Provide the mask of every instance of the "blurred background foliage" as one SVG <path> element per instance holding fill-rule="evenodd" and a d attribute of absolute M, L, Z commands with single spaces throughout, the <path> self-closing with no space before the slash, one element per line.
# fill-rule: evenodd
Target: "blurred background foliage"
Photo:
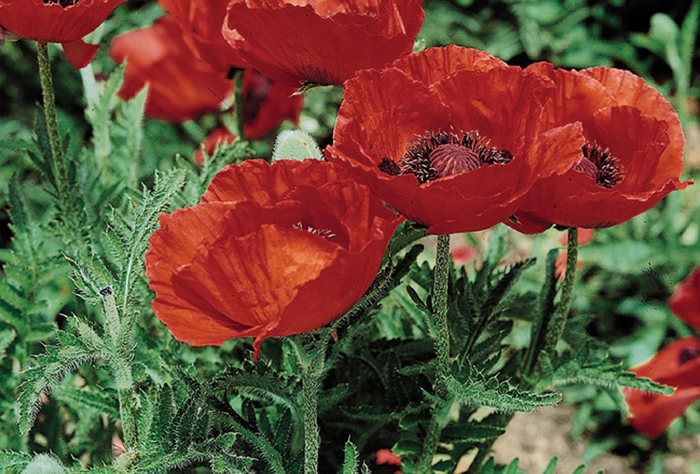
<path fill-rule="evenodd" d="M 700 1 L 622 0 L 425 0 L 426 21 L 419 38 L 419 48 L 453 43 L 483 49 L 513 64 L 524 66 L 538 60 L 550 61 L 559 67 L 580 68 L 603 65 L 629 69 L 663 92 L 679 111 L 687 135 L 686 177 L 700 178 L 700 54 L 697 47 L 700 17 Z M 696 185 L 681 193 L 674 193 L 657 207 L 625 224 L 596 232 L 593 242 L 581 248 L 582 267 L 573 307 L 576 316 L 590 321 L 585 331 L 611 344 L 614 356 L 630 366 L 643 361 L 667 343 L 694 332 L 671 314 L 666 304 L 676 284 L 700 263 L 700 191 Z M 49 199 L 37 184 L 41 178 L 23 150 L 32 148 L 31 137 L 41 95 L 34 44 L 26 40 L 0 45 L 0 258 L 5 272 L 12 261 L 11 239 L 14 234 L 8 213 L 13 201 L 13 187 L 34 188 L 22 206 L 32 227 L 46 225 Z M 624 422 L 613 400 L 620 395 L 593 387 L 564 390 L 565 401 L 576 406 L 573 436 L 587 438 L 589 459 L 605 451 L 627 456 L 641 471 L 664 472 L 663 456 L 674 451 L 677 439 L 700 436 L 700 406 L 694 406 L 659 439 L 652 442 L 638 434 Z M 61 258 L 59 242 L 42 241 L 40 248 L 29 249 L 42 261 L 53 261 L 54 272 L 33 277 L 31 298 L 35 329 L 22 345 L 5 343 L 6 327 L 0 322 L 0 373 L 17 374 L 29 354 L 40 352 L 42 337 L 52 338 L 51 326 L 65 327 L 65 314 L 95 312 L 74 296 L 68 263 Z M 178 153 L 187 160 L 214 124 L 208 116 L 181 125 L 146 120 L 136 179 L 151 187 L 154 171 L 172 168 Z M 79 149 L 92 138 L 84 113 L 85 103 L 80 74 L 67 63 L 58 48 L 51 49 L 61 128 L 70 134 L 72 146 Z M 163 13 L 154 0 L 133 0 L 121 6 L 95 34 L 103 45 L 92 66 L 98 78 L 108 76 L 116 67 L 107 54 L 111 38 L 130 29 L 147 26 Z M 307 92 L 300 126 L 314 135 L 322 146 L 330 141 L 336 109 L 343 95 L 338 88 L 318 88 Z M 225 354 L 227 365 L 237 367 L 239 351 L 184 347 L 169 338 L 166 342 L 183 363 L 214 374 L 221 368 L 220 354 Z M 26 450 L 27 446 L 14 432 L 15 377 L 6 377 L 0 384 L 0 449 Z M 87 452 L 86 446 L 47 445 L 56 426 L 50 426 L 52 404 L 48 404 L 35 430 L 30 449 L 50 449 L 59 456 Z M 558 233 L 552 230 L 538 237 L 510 236 L 515 249 L 523 256 L 533 254 L 542 262 L 549 247 L 557 245 Z M 105 452 L 91 450 L 98 459 L 109 459 L 111 439 L 100 439 L 112 430 L 94 430 L 94 423 L 71 426 L 73 430 L 93 430 L 79 439 L 93 439 Z M 118 187 L 110 195 L 93 197 L 95 207 L 123 206 Z M 100 373 L 87 367 L 80 374 L 91 387 L 102 384 Z M 104 427 L 114 423 L 114 418 L 95 411 L 81 415 L 96 418 Z M 28 276 L 7 274 L 9 281 Z M 700 473 L 699 464 L 687 468 Z M 275 135 L 263 141 L 271 145 Z"/>

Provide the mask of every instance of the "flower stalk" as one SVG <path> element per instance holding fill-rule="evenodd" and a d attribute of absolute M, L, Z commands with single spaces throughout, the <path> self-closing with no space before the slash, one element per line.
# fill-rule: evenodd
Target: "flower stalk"
<path fill-rule="evenodd" d="M 59 194 L 61 197 L 65 196 L 65 188 L 67 181 L 67 173 L 60 139 L 54 89 L 47 43 L 37 42 L 37 51 L 40 81 L 42 90 L 43 104 L 43 110 L 49 139 L 49 143 L 56 173 L 56 180 Z"/>
<path fill-rule="evenodd" d="M 238 69 L 234 74 L 234 104 L 235 124 L 236 128 L 235 133 L 240 140 L 245 140 L 244 127 L 244 105 L 243 101 L 244 85 L 244 79 L 245 69 Z"/>
<path fill-rule="evenodd" d="M 318 424 L 318 395 L 324 364 L 324 343 L 316 344 L 310 341 L 304 342 L 305 336 L 300 336 L 293 339 L 293 344 L 302 373 L 304 432 L 304 474 L 318 474 L 318 459 L 320 444 L 320 434 Z M 322 337 L 321 341 L 327 338 Z"/>
<path fill-rule="evenodd" d="M 434 277 L 432 298 L 434 323 L 434 343 L 436 354 L 436 375 L 434 385 L 434 395 L 442 400 L 447 397 L 447 379 L 450 373 L 450 344 L 447 317 L 448 308 L 447 303 L 449 274 L 450 244 L 450 238 L 449 234 L 438 235 L 437 241 L 436 262 L 434 269 Z M 435 455 L 444 423 L 439 415 L 440 407 L 434 406 L 433 415 L 417 466 L 417 473 L 430 473 L 433 459 Z"/>

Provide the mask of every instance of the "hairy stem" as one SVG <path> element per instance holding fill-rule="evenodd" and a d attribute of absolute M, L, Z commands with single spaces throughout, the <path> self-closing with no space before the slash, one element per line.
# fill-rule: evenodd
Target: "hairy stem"
<path fill-rule="evenodd" d="M 244 85 L 244 77 L 245 69 L 238 69 L 234 75 L 234 107 L 236 130 L 237 137 L 241 140 L 245 140 L 244 127 L 244 105 L 243 101 Z"/>
<path fill-rule="evenodd" d="M 66 184 L 66 170 L 61 145 L 58 124 L 55 98 L 48 47 L 48 43 L 37 43 L 37 50 L 40 80 L 42 91 L 44 115 L 49 139 L 49 143 L 56 170 L 58 184 Z"/>
<path fill-rule="evenodd" d="M 449 235 L 438 235 L 436 261 L 434 269 L 434 277 L 432 299 L 434 323 L 434 343 L 436 354 L 436 376 L 434 384 L 434 390 L 435 396 L 441 399 L 445 399 L 447 395 L 447 387 L 446 383 L 450 372 L 450 344 L 447 317 L 448 308 L 447 304 L 449 271 L 449 245 L 450 239 Z M 440 438 L 441 432 L 444 426 L 440 416 L 438 407 L 434 407 L 432 419 L 424 442 L 423 449 L 417 465 L 417 473 L 422 474 L 428 474 L 432 472 L 431 468 Z"/>
<path fill-rule="evenodd" d="M 572 226 L 568 231 L 567 259 L 566 264 L 566 272 L 562 286 L 562 291 L 560 300 L 556 310 L 547 330 L 544 349 L 545 352 L 553 351 L 557 343 L 560 339 L 563 333 L 570 308 L 571 301 L 573 296 L 573 291 L 576 273 L 576 267 L 578 259 L 578 228 Z"/>
<path fill-rule="evenodd" d="M 318 345 L 308 340 L 303 343 L 304 336 L 293 338 L 292 341 L 302 373 L 303 406 L 304 424 L 304 474 L 318 474 L 318 460 L 320 444 L 320 434 L 318 424 L 318 395 L 324 364 L 325 340 L 329 334 L 325 334 Z"/>

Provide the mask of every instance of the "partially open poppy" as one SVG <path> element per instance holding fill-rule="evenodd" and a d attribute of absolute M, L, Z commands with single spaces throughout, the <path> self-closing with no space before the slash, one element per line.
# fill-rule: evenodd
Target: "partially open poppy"
<path fill-rule="evenodd" d="M 683 166 L 682 156 L 684 141 L 681 124 L 673 108 L 661 95 L 632 73 L 603 67 L 580 71 L 555 70 L 550 63 L 537 63 L 528 67 L 525 71 L 549 76 L 556 84 L 557 92 L 545 105 L 545 133 L 563 133 L 568 128 L 581 125 L 584 141 L 575 164 L 567 173 L 544 178 L 536 183 L 519 209 L 507 224 L 524 233 L 541 232 L 554 224 L 565 227 L 602 228 L 622 223 L 652 207 L 672 191 L 683 189 L 691 182 L 680 183 L 679 179 Z"/>
<path fill-rule="evenodd" d="M 204 113 L 213 111 L 223 107 L 232 94 L 233 84 L 222 74 L 218 74 L 205 62 L 196 58 L 184 43 L 178 23 L 171 16 L 167 15 L 158 19 L 153 26 L 128 32 L 114 39 L 110 49 L 110 55 L 118 64 L 127 59 L 123 85 L 119 92 L 120 97 L 127 100 L 134 96 L 148 84 L 149 88 L 145 112 L 148 117 L 178 122 L 193 119 Z"/>
<path fill-rule="evenodd" d="M 244 68 L 245 64 L 236 52 L 223 37 L 222 28 L 230 0 L 157 0 L 161 7 L 171 15 L 180 26 L 182 33 L 183 39 L 196 57 L 208 63 L 215 70 L 225 74 L 233 67 Z"/>
<path fill-rule="evenodd" d="M 553 84 L 545 77 L 534 74 L 526 74 L 479 50 L 451 46 L 443 48 L 432 48 L 396 61 L 390 67 L 380 70 L 361 71 L 345 84 L 345 93 L 334 131 L 334 145 L 325 150 L 329 160 L 343 163 L 392 207 L 410 219 L 427 226 L 430 233 L 439 234 L 481 230 L 492 226 L 512 214 L 538 177 L 567 171 L 580 153 L 580 143 L 575 140 L 537 140 L 542 104 L 553 94 Z"/>
<path fill-rule="evenodd" d="M 0 0 L 0 25 L 5 29 L 22 38 L 45 43 L 61 43 L 68 59 L 77 68 L 86 67 L 99 49 L 99 45 L 90 45 L 83 42 L 81 38 L 85 36 L 97 28 L 117 6 L 127 0 Z"/>
<path fill-rule="evenodd" d="M 669 307 L 674 314 L 690 325 L 700 330 L 700 267 L 698 267 L 678 285 L 669 301 Z"/>
<path fill-rule="evenodd" d="M 146 269 L 150 288 L 157 293 L 152 306 L 157 317 L 163 321 L 178 340 L 194 345 L 220 345 L 231 337 L 254 337 L 255 359 L 263 339 L 312 331 L 337 319 L 361 298 L 372 282 L 392 234 L 401 221 L 362 185 L 346 177 L 334 165 L 317 160 L 282 160 L 270 165 L 260 159 L 224 168 L 214 179 L 199 205 L 160 216 L 161 228 L 151 237 L 146 258 Z"/>
<path fill-rule="evenodd" d="M 676 341 L 659 351 L 653 358 L 630 370 L 638 377 L 645 377 L 661 384 L 670 386 L 675 388 L 675 392 L 669 396 L 628 388 L 623 390 L 631 416 L 629 421 L 636 429 L 650 438 L 656 438 L 667 429 L 671 422 L 682 415 L 688 407 L 700 398 L 700 338 L 694 337 L 688 337 Z"/>
<path fill-rule="evenodd" d="M 248 64 L 268 77 L 296 87 L 306 83 L 331 84 L 339 85 L 354 75 L 356 70 L 381 67 L 410 52 L 424 19 L 421 0 L 390 0 L 378 2 L 363 0 L 333 0 L 329 1 L 309 0 L 290 2 L 282 0 L 233 0 L 230 4 L 223 30 L 224 36 Z"/>

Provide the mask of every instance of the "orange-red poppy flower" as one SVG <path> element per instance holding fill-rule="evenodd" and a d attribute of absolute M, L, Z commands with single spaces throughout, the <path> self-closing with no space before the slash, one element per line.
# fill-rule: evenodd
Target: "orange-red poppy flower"
<path fill-rule="evenodd" d="M 538 177 L 567 171 L 579 155 L 580 143 L 548 137 L 536 142 L 542 105 L 553 93 L 553 84 L 548 78 L 535 74 L 525 74 L 519 67 L 511 67 L 482 51 L 451 46 L 431 49 L 398 60 L 385 69 L 361 71 L 345 84 L 345 93 L 334 131 L 334 144 L 326 150 L 329 160 L 343 162 L 389 205 L 408 218 L 429 227 L 429 233 L 440 234 L 482 230 L 504 220 L 516 210 L 527 192 Z"/>
<path fill-rule="evenodd" d="M 303 105 L 303 95 L 294 95 L 295 89 L 277 81 L 273 81 L 253 69 L 247 69 L 244 74 L 243 108 L 244 132 L 246 139 L 254 140 L 262 138 L 275 129 L 286 119 L 297 125 Z"/>
<path fill-rule="evenodd" d="M 233 67 L 244 68 L 245 64 L 236 52 L 223 37 L 222 28 L 230 0 L 157 0 L 161 7 L 175 19 L 181 28 L 183 39 L 196 57 L 208 63 L 216 70 L 225 74 Z"/>
<path fill-rule="evenodd" d="M 394 454 L 391 450 L 387 449 L 379 449 L 376 454 L 376 459 L 375 463 L 378 465 L 385 465 L 401 466 L 402 458 Z M 402 471 L 398 470 L 393 473 L 396 474 L 402 474 Z"/>
<path fill-rule="evenodd" d="M 345 313 L 369 289 L 390 239 L 401 220 L 364 186 L 346 177 L 332 164 L 316 160 L 282 160 L 270 165 L 260 159 L 225 167 L 214 179 L 199 205 L 160 216 L 160 228 L 150 239 L 145 262 L 150 287 L 156 294 L 152 307 L 157 317 L 163 321 L 178 340 L 194 345 L 219 345 L 231 338 L 253 336 L 256 359 L 264 338 L 308 332 L 328 324 Z"/>
<path fill-rule="evenodd" d="M 237 137 L 225 127 L 221 127 L 212 131 L 206 138 L 202 145 L 196 149 L 193 156 L 194 161 L 200 165 L 204 165 L 205 159 L 205 153 L 210 156 L 211 156 L 220 145 L 233 143 Z"/>
<path fill-rule="evenodd" d="M 700 338 L 694 337 L 688 337 L 676 341 L 659 351 L 653 358 L 630 370 L 638 377 L 645 377 L 660 384 L 667 385 L 675 388 L 675 392 L 669 396 L 647 392 L 635 389 L 625 388 L 623 392 L 631 413 L 630 424 L 650 438 L 656 438 L 664 432 L 671 422 L 682 415 L 688 407 L 700 398 Z"/>
<path fill-rule="evenodd" d="M 680 183 L 679 179 L 683 166 L 682 156 L 684 141 L 681 125 L 677 115 L 670 104 L 656 91 L 635 75 L 625 71 L 602 67 L 581 71 L 556 70 L 549 63 L 537 63 L 528 67 L 525 71 L 549 76 L 556 84 L 557 92 L 545 105 L 544 121 L 546 133 L 556 133 L 575 126 L 581 126 L 584 142 L 575 165 L 567 173 L 540 180 L 532 189 L 509 225 L 525 233 L 539 233 L 554 224 L 566 227 L 602 228 L 622 223 L 652 207 L 672 191 L 683 189 L 691 182 Z"/>
<path fill-rule="evenodd" d="M 389 0 L 378 2 L 363 0 L 332 0 L 328 1 L 310 0 L 290 2 L 282 0 L 233 0 L 230 4 L 223 31 L 224 36 L 248 64 L 268 77 L 296 87 L 306 83 L 341 84 L 358 70 L 381 67 L 410 52 L 424 19 L 421 0 Z"/>
<path fill-rule="evenodd" d="M 688 324 L 700 330 L 700 266 L 694 272 L 683 280 L 676 288 L 668 303 L 672 312 Z"/>
<path fill-rule="evenodd" d="M 233 86 L 224 74 L 218 73 L 205 62 L 195 57 L 184 43 L 179 25 L 171 16 L 167 15 L 158 19 L 153 26 L 128 32 L 114 39 L 110 49 L 110 55 L 118 64 L 127 59 L 123 85 L 119 92 L 120 97 L 127 100 L 133 97 L 148 84 L 149 86 L 145 112 L 148 117 L 178 122 L 183 122 L 195 118 L 204 113 L 214 111 L 223 107 L 232 94 Z"/>
<path fill-rule="evenodd" d="M 81 38 L 93 31 L 104 21 L 114 8 L 127 0 L 0 0 L 0 26 L 20 37 L 44 43 L 61 43 L 68 59 L 77 69 L 87 66 L 98 50 L 99 46 L 84 43 Z"/>

